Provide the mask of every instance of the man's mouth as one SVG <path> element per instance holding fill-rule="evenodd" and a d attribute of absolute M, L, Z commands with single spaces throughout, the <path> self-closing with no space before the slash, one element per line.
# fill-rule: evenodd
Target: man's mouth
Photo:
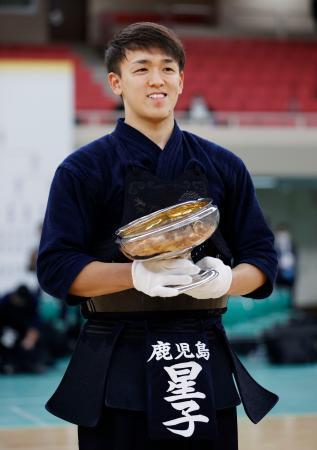
<path fill-rule="evenodd" d="M 149 94 L 148 97 L 152 99 L 162 99 L 166 97 L 168 95 L 164 93 L 151 93 L 153 94 Z"/>

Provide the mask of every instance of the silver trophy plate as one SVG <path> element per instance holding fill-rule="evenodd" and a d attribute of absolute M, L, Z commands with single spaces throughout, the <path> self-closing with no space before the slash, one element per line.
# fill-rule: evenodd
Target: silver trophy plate
<path fill-rule="evenodd" d="M 190 253 L 194 248 L 207 240 L 215 231 L 219 222 L 219 212 L 217 207 L 213 205 L 211 200 L 207 198 L 201 198 L 201 199 L 180 203 L 164 209 L 159 210 L 134 221 L 117 230 L 117 241 L 123 254 L 132 260 L 155 260 L 181 257 L 191 259 Z M 180 293 L 204 284 L 218 276 L 218 272 L 212 268 L 208 270 L 202 270 L 198 275 L 192 276 L 193 280 L 191 284 L 177 287 Z"/>

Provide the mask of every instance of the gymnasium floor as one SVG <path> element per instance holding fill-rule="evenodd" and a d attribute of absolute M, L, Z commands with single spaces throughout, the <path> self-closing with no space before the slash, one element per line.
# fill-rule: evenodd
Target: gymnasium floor
<path fill-rule="evenodd" d="M 280 400 L 268 417 L 256 426 L 246 419 L 243 410 L 239 406 L 240 438 L 240 450 L 252 449 L 263 450 L 287 448 L 289 450 L 317 450 L 317 364 L 293 366 L 271 366 L 264 362 L 262 357 L 245 358 L 244 362 L 256 380 L 280 396 Z M 67 362 L 63 361 L 44 375 L 30 375 L 0 376 L 0 450 L 39 450 L 45 448 L 52 450 L 72 450 L 76 448 L 76 429 L 65 422 L 47 413 L 44 408 L 45 402 L 57 385 Z"/>

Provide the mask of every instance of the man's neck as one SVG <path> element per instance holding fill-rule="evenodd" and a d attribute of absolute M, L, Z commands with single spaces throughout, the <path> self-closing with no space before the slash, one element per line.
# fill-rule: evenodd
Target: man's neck
<path fill-rule="evenodd" d="M 168 118 L 167 120 L 158 122 L 151 122 L 151 123 L 143 121 L 143 122 L 138 120 L 137 122 L 127 116 L 125 119 L 125 123 L 131 126 L 139 131 L 146 136 L 156 144 L 163 150 L 171 135 L 173 131 L 174 125 L 174 117 Z"/>

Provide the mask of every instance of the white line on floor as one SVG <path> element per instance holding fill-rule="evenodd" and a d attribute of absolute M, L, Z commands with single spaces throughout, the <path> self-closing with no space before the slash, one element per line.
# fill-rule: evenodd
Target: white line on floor
<path fill-rule="evenodd" d="M 12 412 L 21 417 L 30 421 L 35 424 L 39 426 L 43 426 L 47 425 L 47 423 L 43 421 L 38 417 L 32 414 L 17 406 L 11 406 L 10 409 Z"/>

